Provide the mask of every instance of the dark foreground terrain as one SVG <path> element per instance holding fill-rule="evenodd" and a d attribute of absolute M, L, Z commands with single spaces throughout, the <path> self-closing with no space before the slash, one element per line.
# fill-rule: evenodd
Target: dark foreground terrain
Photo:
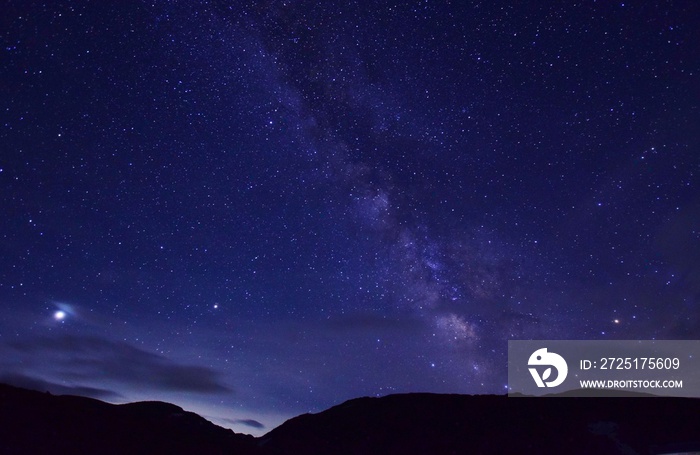
<path fill-rule="evenodd" d="M 307 414 L 294 418 L 260 438 L 236 434 L 171 404 L 153 402 L 113 405 L 89 398 L 53 395 L 0 384 L 0 452 L 4 454 L 96 453 L 239 454 L 277 455 L 282 454 L 487 454 L 523 453 L 552 454 L 650 454 L 700 451 L 700 400 L 667 398 L 508 398 L 504 396 L 484 396 L 413 394 L 354 399 L 317 414 Z"/>

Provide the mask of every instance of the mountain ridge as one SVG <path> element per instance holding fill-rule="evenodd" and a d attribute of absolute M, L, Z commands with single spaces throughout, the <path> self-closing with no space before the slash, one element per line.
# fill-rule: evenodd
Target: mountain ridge
<path fill-rule="evenodd" d="M 527 397 L 511 398 L 501 395 L 473 395 L 416 393 L 354 398 L 317 413 L 296 416 L 257 439 L 219 427 L 200 416 L 167 402 L 142 402 L 114 405 L 96 399 L 69 395 L 59 396 L 0 384 L 0 452 L 5 453 L 138 453 L 271 455 L 356 454 L 550 453 L 653 454 L 700 450 L 700 400 L 687 398 L 570 398 L 548 399 Z"/>
<path fill-rule="evenodd" d="M 230 430 L 219 427 L 200 416 L 169 403 L 159 402 L 140 402 L 115 405 L 92 398 L 70 395 L 56 395 L 0 384 L 0 452 L 16 454 L 46 453 L 61 454 L 96 453 L 109 454 L 138 453 L 203 454 L 258 454 L 253 436 L 237 434 Z"/>

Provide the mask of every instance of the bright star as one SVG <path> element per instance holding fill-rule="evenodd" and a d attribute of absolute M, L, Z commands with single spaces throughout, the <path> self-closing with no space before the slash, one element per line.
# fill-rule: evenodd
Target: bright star
<path fill-rule="evenodd" d="M 65 319 L 66 315 L 67 314 L 63 311 L 59 310 L 54 313 L 54 319 L 58 321 L 61 321 Z"/>

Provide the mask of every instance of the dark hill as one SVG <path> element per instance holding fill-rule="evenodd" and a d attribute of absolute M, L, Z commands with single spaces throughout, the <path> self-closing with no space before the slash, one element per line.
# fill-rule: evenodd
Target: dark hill
<path fill-rule="evenodd" d="M 180 454 L 256 454 L 255 439 L 217 426 L 197 415 L 174 405 L 160 402 L 146 402 L 121 405 L 113 405 L 89 398 L 73 396 L 57 396 L 0 384 L 0 454 L 153 454 L 157 453 Z"/>
<path fill-rule="evenodd" d="M 317 414 L 302 415 L 288 421 L 261 438 L 262 445 L 269 454 L 491 454 L 649 454 L 700 449 L 700 400 L 677 398 L 509 398 L 505 396 L 483 396 L 416 394 L 407 394 L 375 398 L 354 399 Z"/>
<path fill-rule="evenodd" d="M 91 453 L 109 454 L 123 453 L 303 455 L 320 454 L 362 454 L 531 454 L 655 454 L 700 450 L 700 399 L 626 397 L 622 398 L 508 398 L 504 396 L 483 396 L 416 394 L 394 395 L 378 398 L 357 398 L 316 414 L 305 414 L 292 419 L 258 439 L 218 427 L 199 416 L 167 403 L 149 402 L 113 405 L 89 398 L 51 395 L 0 384 L 0 454 Z"/>

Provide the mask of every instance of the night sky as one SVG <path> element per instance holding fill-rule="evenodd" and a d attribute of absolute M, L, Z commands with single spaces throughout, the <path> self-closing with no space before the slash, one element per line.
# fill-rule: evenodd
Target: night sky
<path fill-rule="evenodd" d="M 3 2 L 0 28 L 0 381 L 117 402 L 167 400 L 240 432 L 262 434 L 293 415 L 321 410 L 353 397 L 404 392 L 506 393 L 507 339 L 696 339 L 700 337 L 700 44 L 700 8 L 695 1 L 453 2 L 184 1 Z"/>

